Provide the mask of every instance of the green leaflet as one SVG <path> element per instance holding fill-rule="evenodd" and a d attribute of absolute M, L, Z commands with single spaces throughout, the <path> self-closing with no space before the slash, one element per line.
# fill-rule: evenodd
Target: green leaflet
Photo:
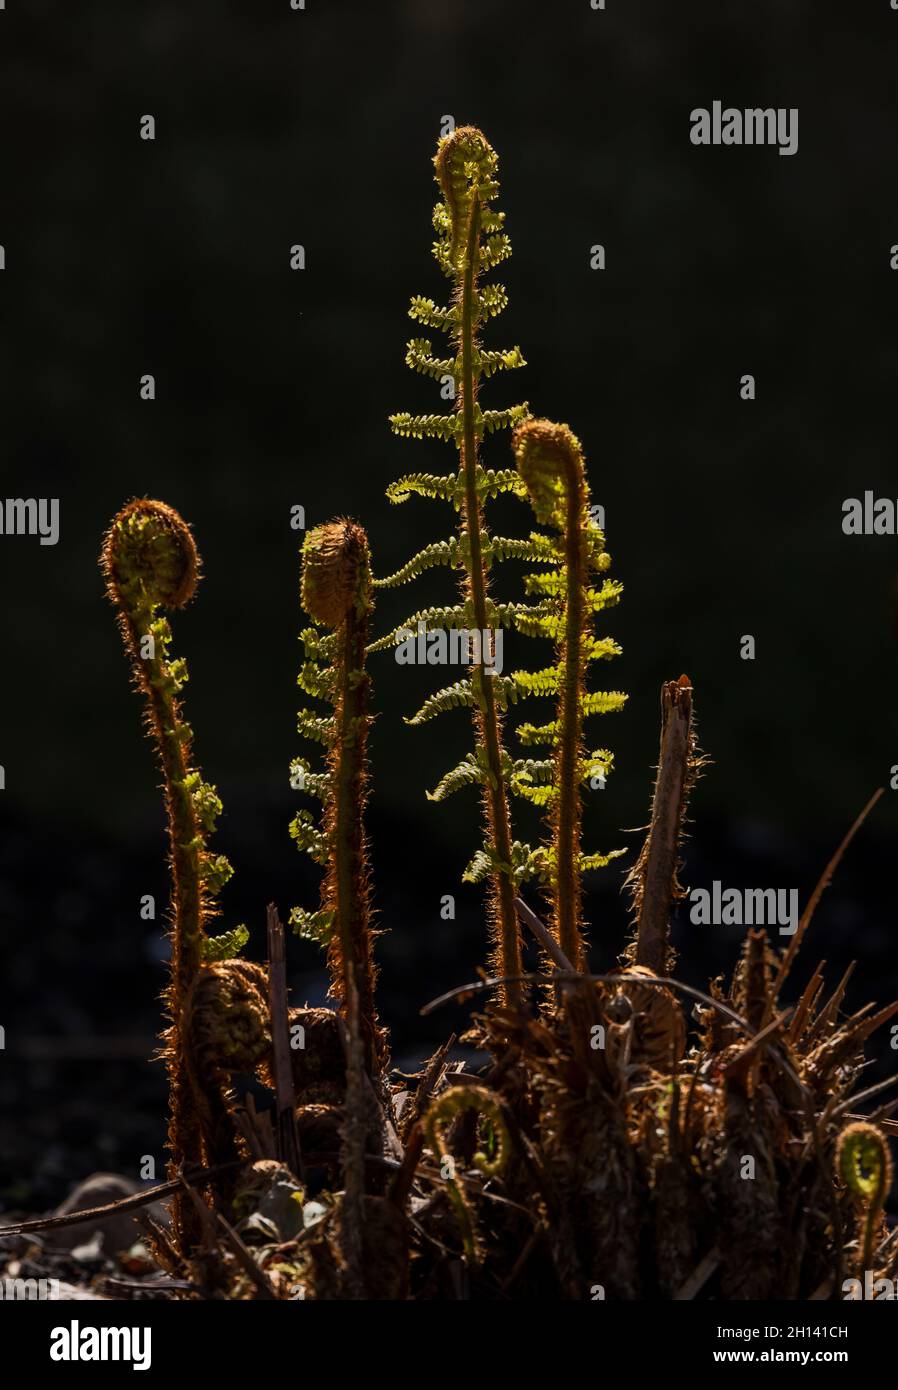
<path fill-rule="evenodd" d="M 245 925 L 241 924 L 229 931 L 214 937 L 207 938 L 202 944 L 202 958 L 205 963 L 211 963 L 236 958 L 249 940 L 249 932 Z"/>
<path fill-rule="evenodd" d="M 613 712 L 621 709 L 626 702 L 628 697 L 624 692 L 590 692 L 585 695 L 581 704 L 582 711 L 585 716 Z"/>
<path fill-rule="evenodd" d="M 426 609 L 413 614 L 401 623 L 392 631 L 368 646 L 367 651 L 373 653 L 401 644 L 411 636 L 417 638 L 419 630 L 425 633 L 450 628 L 465 628 L 469 626 L 465 609 L 456 607 Z"/>
<path fill-rule="evenodd" d="M 314 659 L 305 662 L 301 668 L 297 678 L 297 685 L 307 694 L 325 700 L 331 704 L 335 703 L 336 696 L 335 675 L 331 668 L 323 669 Z"/>
<path fill-rule="evenodd" d="M 400 412 L 389 417 L 389 422 L 394 433 L 401 437 L 422 439 L 427 438 L 439 438 L 447 441 L 455 438 L 459 430 L 458 415 L 412 415 L 406 412 Z"/>
<path fill-rule="evenodd" d="M 405 718 L 404 722 L 411 726 L 417 726 L 427 722 L 438 714 L 456 708 L 474 708 L 477 704 L 476 696 L 469 678 L 442 689 L 428 698 L 414 716 Z"/>
<path fill-rule="evenodd" d="M 443 307 L 437 306 L 433 300 L 420 296 L 414 296 L 411 300 L 409 311 L 409 317 L 430 327 L 446 330 L 452 329 L 458 323 L 458 311 L 457 306 Z"/>
<path fill-rule="evenodd" d="M 294 907 L 289 914 L 289 922 L 297 936 L 324 946 L 328 945 L 332 935 L 335 912 L 328 910 L 319 910 L 311 913 L 299 907 Z"/>
<path fill-rule="evenodd" d="M 413 494 L 460 503 L 462 494 L 458 474 L 438 475 L 414 473 L 404 476 L 388 486 L 386 493 L 387 499 L 394 504 L 402 504 Z"/>
<path fill-rule="evenodd" d="M 300 734 L 310 739 L 330 746 L 335 735 L 335 725 L 332 718 L 316 716 L 306 709 L 302 709 L 298 712 L 297 727 Z"/>
<path fill-rule="evenodd" d="M 432 342 L 426 339 L 411 339 L 407 345 L 406 364 L 411 368 L 438 381 L 446 375 L 455 379 L 457 363 L 455 358 L 435 359 L 432 355 Z"/>
<path fill-rule="evenodd" d="M 554 720 L 539 726 L 529 723 L 520 724 L 516 731 L 518 739 L 524 747 L 542 744 L 554 744 L 557 740 L 559 728 L 558 721 Z"/>
<path fill-rule="evenodd" d="M 525 366 L 526 362 L 519 347 L 515 347 L 505 350 L 481 350 L 475 357 L 475 365 L 486 378 L 490 377 L 496 372 L 502 370 L 512 370 Z"/>
<path fill-rule="evenodd" d="M 317 826 L 310 812 L 301 810 L 296 813 L 289 827 L 289 832 L 300 850 L 308 852 L 311 858 L 320 864 L 327 865 L 329 857 L 329 847 L 327 837 Z"/>
<path fill-rule="evenodd" d="M 291 786 L 323 801 L 327 798 L 331 787 L 331 779 L 329 773 L 325 772 L 313 773 L 309 761 L 300 757 L 293 760 L 290 766 L 290 778 Z"/>
<path fill-rule="evenodd" d="M 557 564 L 563 554 L 551 538 L 538 533 L 532 533 L 527 540 L 501 537 L 494 537 L 491 542 L 493 558 L 497 560 L 517 559 L 533 563 Z"/>
<path fill-rule="evenodd" d="M 625 849 L 612 850 L 606 854 L 597 853 L 580 855 L 580 867 L 582 872 L 603 868 L 613 861 L 626 853 Z"/>
<path fill-rule="evenodd" d="M 482 785 L 485 780 L 484 770 L 479 766 L 474 755 L 468 753 L 459 764 L 442 778 L 433 792 L 426 792 L 427 799 L 436 802 L 443 801 L 458 790 L 471 785 Z"/>
<path fill-rule="evenodd" d="M 516 840 L 512 846 L 511 863 L 501 861 L 491 845 L 477 851 L 463 873 L 463 881 L 476 884 L 495 874 L 501 874 L 510 878 L 516 888 L 530 879 L 542 877 L 545 871 L 548 851 L 541 846 L 534 849 Z"/>
<path fill-rule="evenodd" d="M 456 567 L 463 564 L 460 541 L 453 537 L 445 541 L 434 542 L 420 551 L 402 567 L 391 575 L 374 581 L 375 588 L 383 588 L 398 587 L 417 577 L 428 569 L 437 566 Z"/>

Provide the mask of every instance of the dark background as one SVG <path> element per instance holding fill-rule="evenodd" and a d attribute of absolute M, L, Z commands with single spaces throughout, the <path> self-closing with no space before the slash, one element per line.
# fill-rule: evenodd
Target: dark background
<path fill-rule="evenodd" d="M 586 848 L 638 847 L 657 749 L 659 683 L 686 671 L 694 680 L 702 741 L 715 762 L 695 794 L 686 883 L 810 889 L 833 847 L 898 758 L 895 537 L 844 537 L 840 504 L 866 490 L 898 498 L 893 457 L 897 290 L 888 250 L 898 239 L 898 18 L 887 2 L 623 3 L 407 0 L 403 3 L 263 3 L 10 0 L 0 18 L 3 189 L 0 363 L 5 494 L 61 498 L 61 542 L 53 549 L 24 536 L 0 538 L 2 626 L 0 849 L 0 1025 L 0 1195 L 7 1204 L 50 1202 L 97 1165 L 135 1174 L 142 1153 L 162 1154 L 162 1069 L 147 1062 L 164 974 L 161 925 L 139 920 L 141 895 L 167 896 L 159 782 L 95 559 L 113 512 L 134 494 L 163 497 L 192 521 L 207 573 L 197 602 L 175 621 L 175 650 L 189 659 L 188 709 L 202 766 L 226 803 L 217 843 L 238 870 L 223 899 L 225 926 L 245 919 L 262 959 L 265 903 L 315 905 L 316 872 L 293 849 L 286 828 L 301 799 L 287 785 L 297 710 L 298 543 L 289 508 L 302 503 L 310 525 L 347 511 L 366 524 L 381 575 L 452 528 L 451 508 L 419 499 L 392 509 L 383 490 L 401 472 L 451 468 L 448 446 L 393 440 L 385 422 L 391 410 L 441 410 L 437 388 L 403 367 L 410 294 L 444 295 L 431 255 L 432 155 L 443 114 L 480 125 L 500 153 L 501 199 L 516 254 L 502 272 L 512 303 L 487 334 L 490 346 L 521 344 L 529 366 L 486 386 L 485 405 L 527 399 L 536 412 L 569 421 L 584 443 L 624 600 L 603 625 L 625 648 L 602 682 L 631 693 L 625 712 L 594 722 L 593 742 L 614 748 L 617 770 L 587 807 Z M 470 976 L 485 954 L 479 892 L 458 881 L 479 840 L 474 794 L 435 807 L 423 795 L 470 744 L 464 713 L 412 730 L 400 721 L 446 673 L 398 668 L 388 653 L 373 664 L 378 706 L 370 819 L 381 926 L 382 1004 L 400 1063 L 411 1064 L 467 1016 L 455 1008 L 420 1021 L 419 1005 Z M 822 952 L 834 978 L 859 956 L 851 1003 L 894 994 L 896 794 L 888 790 L 821 907 L 796 985 Z M 688 113 L 718 98 L 728 105 L 799 107 L 799 150 L 692 147 Z M 620 863 L 596 878 L 589 904 L 596 967 L 612 965 L 627 936 Z M 678 923 L 679 973 L 696 984 L 731 964 L 742 932 Z M 455 591 L 440 569 L 379 602 L 379 629 Z M 295 1000 L 322 998 L 321 961 L 311 946 L 289 943 Z M 513 502 L 490 513 L 499 530 L 522 535 L 530 516 Z M 508 466 L 507 434 L 488 443 L 485 463 Z M 758 400 L 740 401 L 739 378 L 756 375 Z M 606 245 L 607 270 L 589 270 L 589 247 Z M 139 400 L 138 379 L 155 374 L 156 402 Z M 456 894 L 457 921 L 440 921 L 440 898 Z M 306 246 L 307 270 L 289 270 L 291 244 Z M 156 116 L 155 143 L 137 137 L 142 114 Z M 738 656 L 743 633 L 758 639 L 754 663 Z M 520 592 L 509 565 L 499 591 Z"/>

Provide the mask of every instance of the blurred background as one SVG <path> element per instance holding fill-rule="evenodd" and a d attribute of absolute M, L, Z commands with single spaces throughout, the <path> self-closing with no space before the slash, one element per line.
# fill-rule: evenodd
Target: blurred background
<path fill-rule="evenodd" d="M 515 255 L 502 269 L 511 305 L 488 331 L 489 346 L 520 344 L 529 365 L 486 386 L 485 404 L 528 400 L 535 412 L 568 421 L 582 440 L 624 600 L 601 624 L 625 649 L 600 682 L 631 693 L 625 712 L 592 722 L 591 742 L 614 749 L 616 771 L 587 804 L 585 847 L 628 851 L 593 882 L 588 905 L 595 967 L 610 967 L 626 942 L 628 915 L 619 884 L 642 839 L 657 752 L 659 684 L 686 671 L 695 684 L 700 737 L 713 762 L 695 793 L 683 880 L 687 885 L 799 888 L 802 900 L 862 805 L 898 762 L 896 538 L 843 536 L 841 502 L 866 491 L 898 499 L 894 454 L 898 201 L 894 170 L 898 17 L 883 0 L 848 6 L 785 0 L 620 3 L 428 0 L 375 4 L 225 2 L 15 0 L 0 17 L 0 89 L 3 93 L 0 382 L 5 438 L 4 495 L 59 497 L 62 535 L 54 548 L 17 536 L 0 538 L 4 679 L 0 687 L 0 1027 L 0 1203 L 47 1206 L 95 1167 L 136 1174 L 142 1154 L 164 1155 L 162 1067 L 149 1061 L 164 976 L 165 844 L 158 775 L 95 560 L 105 526 L 132 495 L 163 497 L 193 523 L 207 573 L 196 602 L 174 621 L 175 651 L 189 660 L 187 703 L 202 767 L 226 805 L 217 842 L 237 871 L 223 898 L 223 925 L 247 922 L 251 957 L 263 959 L 265 903 L 316 905 L 316 871 L 294 849 L 286 827 L 303 799 L 288 786 L 296 737 L 299 540 L 289 510 L 301 504 L 309 526 L 347 511 L 367 526 L 380 575 L 451 530 L 455 514 L 436 501 L 390 507 L 383 489 L 402 472 L 451 468 L 448 446 L 392 439 L 385 419 L 392 410 L 441 410 L 437 387 L 404 368 L 410 294 L 441 298 L 445 285 L 431 256 L 432 156 L 443 118 L 479 124 L 500 154 L 501 199 Z M 459 882 L 479 838 L 474 794 L 431 807 L 423 795 L 471 744 L 464 713 L 412 730 L 401 722 L 446 673 L 397 666 L 389 653 L 376 659 L 371 817 L 384 1015 L 399 1064 L 411 1067 L 469 1015 L 453 1005 L 421 1020 L 420 1005 L 471 976 L 485 955 L 480 891 Z M 895 855 L 898 793 L 888 789 L 821 906 L 794 984 L 824 955 L 832 982 L 858 957 L 849 1004 L 889 1000 L 898 988 Z M 692 147 L 688 113 L 717 99 L 728 105 L 799 107 L 799 150 Z M 698 985 L 734 962 L 742 930 L 691 926 L 682 912 L 675 930 L 680 976 Z M 445 570 L 379 600 L 378 631 L 455 591 Z M 288 943 L 294 1002 L 321 1002 L 325 986 L 315 948 Z M 514 501 L 490 513 L 498 532 L 525 533 L 530 515 Z M 488 441 L 485 463 L 508 466 L 505 434 Z M 520 594 L 517 566 L 497 578 L 499 594 Z M 509 647 L 507 661 L 532 663 L 537 647 Z M 140 920 L 143 895 L 156 896 L 159 921 Z M 143 373 L 156 376 L 156 401 L 138 397 Z M 742 374 L 756 376 L 757 400 L 740 400 Z M 139 139 L 141 115 L 155 116 L 156 141 Z M 886 1035 L 870 1077 L 891 1069 Z M 290 271 L 291 245 L 305 246 L 306 270 Z M 756 660 L 739 659 L 744 634 L 756 637 Z M 605 246 L 606 270 L 590 269 L 592 245 Z M 455 921 L 440 919 L 443 895 L 455 895 Z M 539 835 L 532 817 L 521 816 L 521 838 Z"/>

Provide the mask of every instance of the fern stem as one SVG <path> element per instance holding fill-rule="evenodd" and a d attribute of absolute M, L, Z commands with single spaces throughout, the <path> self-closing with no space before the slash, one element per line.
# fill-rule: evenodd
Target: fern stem
<path fill-rule="evenodd" d="M 507 1002 L 520 1001 L 522 961 L 520 936 L 514 905 L 515 890 L 510 877 L 511 849 L 510 817 L 502 768 L 501 730 L 491 681 L 484 673 L 482 648 L 479 663 L 472 675 L 479 701 L 475 722 L 485 745 L 489 775 L 485 796 L 488 826 L 499 860 L 510 868 L 492 878 L 498 932 L 494 947 L 496 966 L 510 982 L 502 989 Z M 487 585 L 481 539 L 484 526 L 483 511 L 477 489 L 477 444 L 475 422 L 477 379 L 474 363 L 474 340 L 477 326 L 474 305 L 480 225 L 480 203 L 476 193 L 472 199 L 462 278 L 460 340 L 462 360 L 462 386 L 460 406 L 463 419 L 461 461 L 465 493 L 463 516 L 469 550 L 468 581 L 477 629 L 483 634 L 490 628 L 487 607 Z"/>
<path fill-rule="evenodd" d="M 589 586 L 590 570 L 603 555 L 600 534 L 590 531 L 589 496 L 581 445 L 567 426 L 542 419 L 530 419 L 517 426 L 511 440 L 516 463 L 539 521 L 554 526 L 560 532 L 562 565 L 556 577 L 559 608 L 556 636 L 558 706 L 552 739 L 555 747 L 553 793 L 549 801 L 551 838 L 549 879 L 553 914 L 552 925 L 563 953 L 577 970 L 585 971 L 588 963 L 582 927 L 582 782 L 586 765 L 583 744 L 583 723 L 590 706 L 585 677 L 589 654 L 604 646 L 592 636 L 592 609 Z M 609 654 L 617 649 L 612 643 L 605 643 Z"/>
<path fill-rule="evenodd" d="M 692 688 L 688 677 L 684 675 L 677 681 L 664 682 L 661 691 L 662 722 L 658 770 L 653 799 L 650 829 L 643 850 L 627 882 L 633 892 L 638 921 L 634 958 L 636 964 L 648 967 L 660 975 L 668 973 L 669 931 L 671 906 L 682 894 L 677 875 L 677 860 L 690 787 L 695 775 L 697 761 L 693 725 Z"/>
<path fill-rule="evenodd" d="M 351 611 L 338 638 L 342 643 L 339 673 L 337 716 L 338 740 L 335 749 L 334 786 L 334 895 L 335 923 L 342 959 L 346 964 L 343 991 L 345 1007 L 349 1008 L 350 980 L 353 976 L 366 1070 L 375 1077 L 384 1058 L 384 1038 L 377 1024 L 374 991 L 375 974 L 371 946 L 367 856 L 363 820 L 366 775 L 365 760 L 368 678 L 363 672 L 368 629 L 367 610 L 363 616 Z"/>
<path fill-rule="evenodd" d="M 328 865 L 321 893 L 322 910 L 328 922 L 327 957 L 333 992 L 346 1016 L 349 1007 L 350 981 L 354 981 L 365 1066 L 371 1078 L 379 1078 L 387 1061 L 387 1039 L 378 1022 L 375 1001 L 376 972 L 373 958 L 367 845 L 364 827 L 369 679 L 365 666 L 372 598 L 372 584 L 367 537 L 363 528 L 350 520 L 342 519 L 316 528 L 307 535 L 303 551 L 302 603 L 312 619 L 334 631 L 334 715 L 329 744 L 325 826 Z"/>
<path fill-rule="evenodd" d="M 585 595 L 587 583 L 587 557 L 585 539 L 585 489 L 582 456 L 572 450 L 561 450 L 566 496 L 564 542 L 566 574 L 565 622 L 559 704 L 559 737 L 556 785 L 559 793 L 554 804 L 555 923 L 562 950 L 579 971 L 588 968 L 581 926 L 581 880 L 580 863 L 582 808 L 580 786 L 583 749 L 581 699 L 583 694 L 585 668 L 584 647 Z"/>
<path fill-rule="evenodd" d="M 170 1082 L 170 1113 L 168 1133 L 171 1172 L 203 1163 L 203 1142 L 188 1075 L 184 1018 L 187 997 L 201 967 L 207 922 L 214 913 L 214 893 L 232 874 L 226 859 L 208 853 L 208 839 L 221 806 L 213 788 L 206 785 L 190 762 L 192 732 L 182 714 L 179 692 L 187 678 L 184 663 L 169 660 L 170 628 L 159 609 L 181 609 L 195 593 L 199 562 L 190 529 L 176 511 L 161 502 L 141 499 L 128 504 L 114 519 L 104 539 L 101 563 L 135 681 L 146 698 L 146 721 L 162 767 L 172 883 L 170 979 L 164 996 L 170 1021 L 163 1050 Z M 194 1209 L 180 1192 L 172 1199 L 175 1236 L 183 1252 L 200 1234 Z"/>

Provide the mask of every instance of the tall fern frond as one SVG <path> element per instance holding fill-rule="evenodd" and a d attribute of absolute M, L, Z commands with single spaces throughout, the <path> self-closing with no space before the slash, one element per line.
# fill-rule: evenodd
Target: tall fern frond
<path fill-rule="evenodd" d="M 549 835 L 547 864 L 553 928 L 564 953 L 577 969 L 586 970 L 588 963 L 582 927 L 581 871 L 610 862 L 608 855 L 583 856 L 581 851 L 582 783 L 598 775 L 603 786 L 611 761 L 603 755 L 587 755 L 583 746 L 583 720 L 589 715 L 619 709 L 627 698 L 620 692 L 586 692 L 586 671 L 590 662 L 615 656 L 621 650 L 613 639 L 595 637 L 592 630 L 593 613 L 617 600 L 621 586 L 591 588 L 591 575 L 608 567 L 603 542 L 591 523 L 588 488 L 581 446 L 567 426 L 531 418 L 516 429 L 511 442 L 519 472 L 525 484 L 538 521 L 556 530 L 563 559 L 555 570 L 529 577 L 529 591 L 546 595 L 529 617 L 541 634 L 555 638 L 557 662 L 552 669 L 515 675 L 516 688 L 539 694 L 558 693 L 557 717 L 552 725 L 537 729 L 528 724 L 522 732 L 524 743 L 548 742 L 554 750 L 554 783 L 546 788 L 545 764 L 537 764 L 541 777 L 518 773 L 517 791 L 547 811 Z"/>
<path fill-rule="evenodd" d="M 170 1085 L 168 1141 L 171 1175 L 204 1162 L 204 1147 L 189 1077 L 185 1015 L 186 1002 L 211 944 L 207 928 L 217 914 L 216 897 L 233 872 L 225 856 L 211 852 L 209 842 L 222 806 L 217 794 L 192 763 L 193 733 L 183 714 L 181 696 L 188 677 L 185 660 L 171 656 L 172 631 L 163 610 L 181 610 L 194 595 L 199 575 L 199 558 L 190 528 L 175 510 L 159 501 L 138 498 L 117 514 L 105 536 L 100 561 L 136 684 L 145 697 L 147 730 L 154 741 L 163 776 L 172 886 L 170 916 L 171 963 L 165 999 L 170 1025 L 165 1035 L 164 1055 Z M 195 1210 L 181 1193 L 174 1194 L 173 1223 L 177 1247 L 185 1250 L 198 1236 Z"/>
<path fill-rule="evenodd" d="M 312 775 L 305 759 L 296 759 L 291 767 L 291 782 L 324 802 L 321 824 L 307 809 L 296 813 L 289 830 L 297 846 L 325 869 L 318 911 L 294 908 L 290 918 L 296 933 L 325 945 L 332 992 L 346 1017 L 350 998 L 357 999 L 358 1021 L 366 1068 L 371 1078 L 380 1078 L 387 1060 L 387 1040 L 377 1018 L 374 994 L 376 973 L 373 955 L 368 858 L 363 816 L 366 791 L 366 748 L 370 717 L 368 713 L 369 678 L 365 668 L 366 649 L 373 599 L 368 543 L 364 528 L 345 518 L 315 528 L 306 535 L 302 555 L 302 605 L 317 627 L 302 637 L 307 658 L 298 680 L 301 688 L 333 706 L 333 715 L 322 717 L 306 709 L 299 712 L 299 732 L 325 745 L 326 769 Z"/>
<path fill-rule="evenodd" d="M 449 333 L 452 355 L 435 354 L 429 338 L 413 338 L 405 356 L 410 367 L 438 381 L 451 380 L 454 409 L 450 415 L 395 414 L 389 418 L 394 433 L 407 438 L 438 438 L 456 445 L 459 455 L 458 472 L 447 477 L 421 473 L 408 475 L 387 489 L 388 499 L 399 504 L 414 494 L 450 501 L 460 514 L 458 540 L 428 547 L 382 583 L 383 588 L 407 582 L 433 565 L 448 565 L 460 571 L 464 604 L 452 610 L 425 610 L 370 647 L 382 651 L 409 632 L 429 631 L 439 621 L 476 631 L 483 639 L 497 627 L 497 607 L 488 596 L 488 572 L 493 561 L 513 552 L 512 542 L 492 545 L 483 512 L 484 502 L 505 493 L 525 495 L 517 470 L 485 470 L 480 463 L 480 447 L 485 435 L 520 424 L 529 415 L 527 404 L 482 411 L 478 398 L 480 380 L 525 364 L 519 348 L 487 349 L 480 344 L 481 327 L 505 307 L 508 296 L 503 286 L 481 284 L 481 276 L 511 255 L 503 215 L 495 210 L 497 156 L 479 129 L 462 126 L 440 140 L 433 165 L 441 196 L 433 215 L 435 259 L 452 286 L 449 307 L 422 296 L 413 297 L 409 313 L 414 322 Z M 419 724 L 444 710 L 461 706 L 472 708 L 478 742 L 484 750 L 484 764 L 465 762 L 431 796 L 438 800 L 469 780 L 483 783 L 487 843 L 483 851 L 490 868 L 494 968 L 506 978 L 521 975 L 521 944 L 514 904 L 515 870 L 512 865 L 512 836 L 508 797 L 508 760 L 503 750 L 498 683 L 486 677 L 493 638 L 476 657 L 468 677 L 433 696 L 409 722 Z M 540 561 L 539 544 L 523 542 L 519 557 Z M 513 983 L 505 987 L 505 999 L 519 998 L 520 987 Z"/>

